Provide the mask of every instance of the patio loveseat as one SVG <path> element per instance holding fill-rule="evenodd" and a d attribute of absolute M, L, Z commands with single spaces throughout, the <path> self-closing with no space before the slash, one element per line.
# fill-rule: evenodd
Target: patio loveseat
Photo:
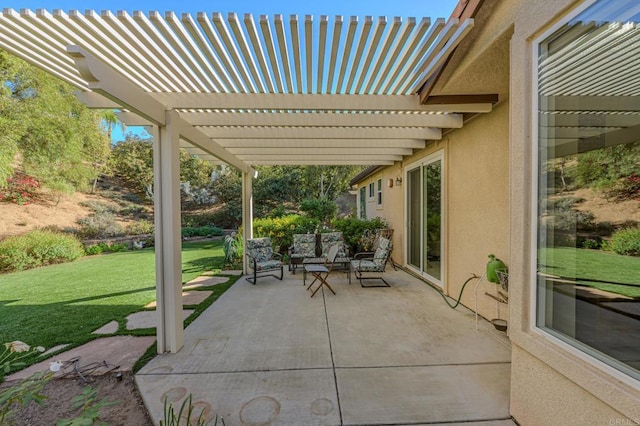
<path fill-rule="evenodd" d="M 348 257 L 349 251 L 345 243 L 343 233 L 341 232 L 329 232 L 331 233 L 307 234 L 294 234 L 293 239 L 293 244 L 289 249 L 288 253 L 289 257 L 289 271 L 295 272 L 298 266 L 302 264 L 305 258 L 326 258 L 331 247 L 338 245 L 339 249 L 337 255 L 338 259 Z"/>

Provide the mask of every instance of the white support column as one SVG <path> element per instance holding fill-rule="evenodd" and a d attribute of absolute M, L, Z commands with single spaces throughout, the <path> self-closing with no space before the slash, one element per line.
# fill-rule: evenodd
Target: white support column
<path fill-rule="evenodd" d="M 179 135 L 175 120 L 178 114 L 173 111 L 166 111 L 166 126 L 159 129 L 154 125 L 154 203 L 156 236 L 155 241 L 157 312 L 157 345 L 158 353 L 168 352 L 177 353 L 183 345 L 183 333 L 181 261 L 180 212 L 179 167 Z"/>
<path fill-rule="evenodd" d="M 253 236 L 252 228 L 253 216 L 253 199 L 252 188 L 253 170 L 252 173 L 242 172 L 242 216 L 243 238 L 243 253 L 246 253 L 246 243 L 247 239 L 251 239 Z M 249 269 L 245 255 L 243 258 L 243 270 L 244 274 L 249 274 Z"/>

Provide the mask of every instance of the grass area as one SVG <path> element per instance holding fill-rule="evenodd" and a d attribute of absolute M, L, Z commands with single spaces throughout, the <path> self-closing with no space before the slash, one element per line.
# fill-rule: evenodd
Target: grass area
<path fill-rule="evenodd" d="M 88 257 L 69 263 L 44 267 L 0 276 L 0 343 L 19 340 L 31 345 L 49 347 L 64 343 L 76 346 L 98 337 L 91 332 L 114 319 L 119 322 L 121 334 L 139 334 L 125 331 L 126 316 L 141 309 L 148 303 L 155 300 L 155 257 L 153 249 L 140 250 Z M 218 272 L 222 268 L 224 257 L 221 240 L 184 243 L 182 251 L 182 280 L 187 282 L 206 271 Z M 212 303 L 224 288 L 219 288 L 210 298 Z"/>
<path fill-rule="evenodd" d="M 556 276 L 573 278 L 582 284 L 588 285 L 595 288 L 634 298 L 640 298 L 640 257 L 626 256 L 599 250 L 576 249 L 565 247 L 549 248 L 540 250 L 539 271 Z"/>

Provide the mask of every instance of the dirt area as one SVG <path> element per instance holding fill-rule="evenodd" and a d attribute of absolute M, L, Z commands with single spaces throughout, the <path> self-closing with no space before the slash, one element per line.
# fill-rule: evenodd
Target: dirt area
<path fill-rule="evenodd" d="M 74 226 L 79 218 L 88 216 L 92 213 L 91 209 L 82 206 L 81 203 L 91 199 L 91 196 L 79 192 L 72 195 L 66 195 L 62 196 L 58 203 L 54 199 L 43 194 L 40 200 L 31 203 L 26 205 L 21 205 L 10 203 L 1 203 L 2 217 L 0 221 L 0 239 L 10 236 L 23 234 L 31 230 L 48 226 L 56 226 L 61 229 Z"/>
<path fill-rule="evenodd" d="M 120 380 L 113 373 L 92 378 L 88 385 L 79 380 L 69 379 L 54 379 L 45 386 L 43 393 L 46 398 L 43 406 L 32 403 L 25 407 L 19 407 L 16 411 L 13 419 L 18 426 L 40 426 L 55 424 L 57 420 L 74 418 L 80 414 L 80 410 L 71 408 L 73 398 L 81 394 L 85 386 L 91 386 L 98 391 L 95 400 L 97 402 L 103 399 L 117 403 L 100 409 L 100 420 L 111 425 L 131 425 L 142 426 L 153 425 L 144 406 L 134 381 L 133 374 L 129 372 L 124 372 Z M 11 385 L 11 381 L 2 384 L 2 388 Z"/>
<path fill-rule="evenodd" d="M 590 188 L 584 188 L 571 193 L 566 193 L 562 196 L 573 196 L 580 199 L 584 199 L 584 201 L 576 205 L 576 209 L 592 213 L 595 217 L 594 221 L 597 223 L 604 222 L 608 222 L 614 225 L 619 225 L 630 222 L 640 223 L 640 200 L 627 200 L 621 201 L 608 199 Z"/>

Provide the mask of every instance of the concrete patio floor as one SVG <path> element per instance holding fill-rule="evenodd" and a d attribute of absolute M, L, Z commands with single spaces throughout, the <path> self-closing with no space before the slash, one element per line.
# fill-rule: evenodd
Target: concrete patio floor
<path fill-rule="evenodd" d="M 254 286 L 242 278 L 185 330 L 185 346 L 176 354 L 163 354 L 151 361 L 135 377 L 151 416 L 156 423 L 163 418 L 164 398 L 178 407 L 190 393 L 197 411 L 206 410 L 206 415 L 223 417 L 226 425 L 390 425 L 451 424 L 512 425 L 509 414 L 510 346 L 505 334 L 494 330 L 484 319 L 476 332 L 473 313 L 461 306 L 455 311 L 447 306 L 435 290 L 403 271 L 388 271 L 391 288 L 362 288 L 356 280 L 350 286 L 342 273 L 334 273 L 329 280 L 337 294 L 319 291 L 313 299 L 302 284 L 302 274 L 285 273 L 285 279 L 263 278 Z"/>

